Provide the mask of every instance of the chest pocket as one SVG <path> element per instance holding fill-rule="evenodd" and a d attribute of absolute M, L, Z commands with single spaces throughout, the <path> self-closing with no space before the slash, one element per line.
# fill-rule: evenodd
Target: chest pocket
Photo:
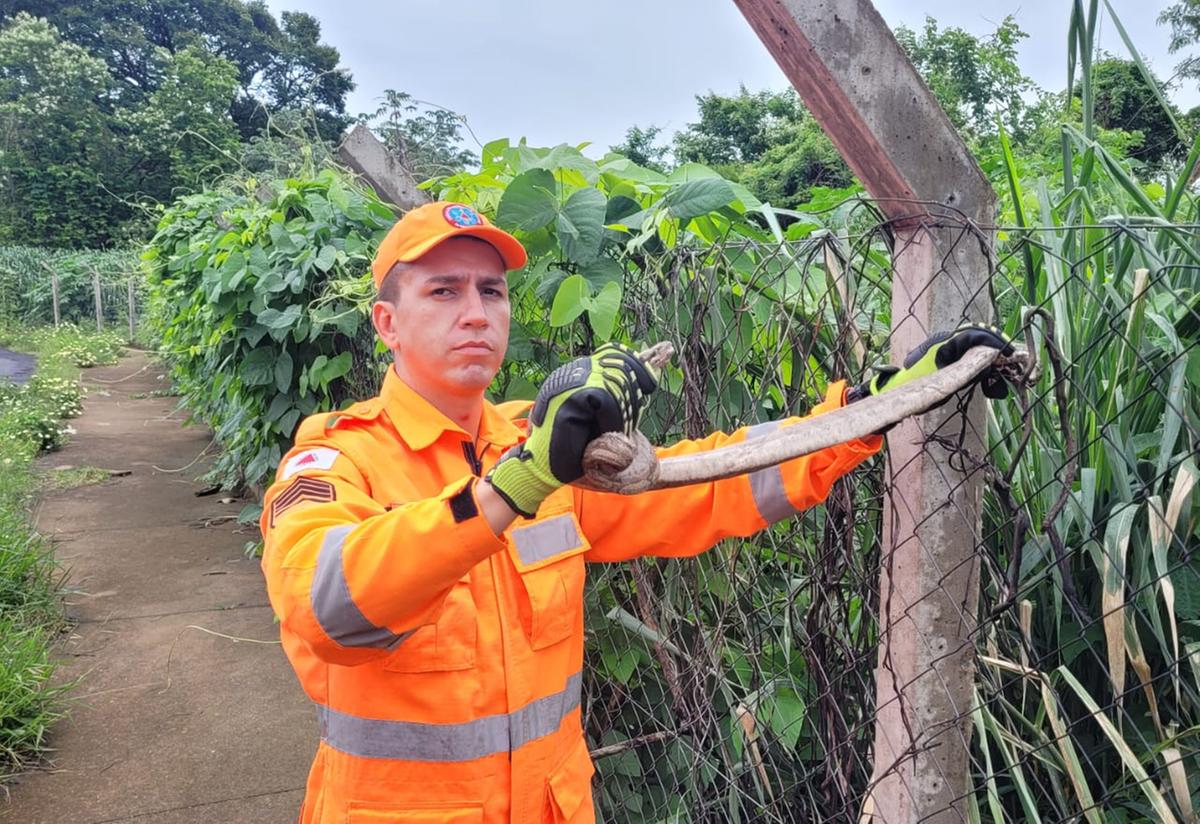
<path fill-rule="evenodd" d="M 542 649 L 566 639 L 574 630 L 581 611 L 585 573 L 583 555 L 590 547 L 571 508 L 566 507 L 540 513 L 535 523 L 510 529 L 507 535 L 508 548 L 511 559 L 519 574 L 524 596 L 519 602 L 522 624 L 533 649 Z"/>
<path fill-rule="evenodd" d="M 396 647 L 396 651 L 384 661 L 384 668 L 390 671 L 411 673 L 460 670 L 474 667 L 476 659 L 477 612 L 468 577 L 464 576 L 451 589 L 435 622 L 416 628 Z"/>

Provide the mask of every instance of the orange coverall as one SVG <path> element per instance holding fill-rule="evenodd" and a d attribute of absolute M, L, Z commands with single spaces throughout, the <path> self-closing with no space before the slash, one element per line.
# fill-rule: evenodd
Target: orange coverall
<path fill-rule="evenodd" d="M 306 693 L 317 707 L 321 740 L 310 774 L 300 822 L 407 823 L 592 822 L 591 763 L 580 720 L 585 562 L 623 561 L 642 555 L 687 556 L 698 554 L 726 536 L 746 536 L 825 499 L 833 482 L 879 449 L 882 438 L 853 441 L 766 470 L 714 483 L 626 496 L 565 487 L 548 497 L 533 520 L 518 519 L 497 538 L 478 509 L 473 485 L 507 449 L 524 438 L 527 403 L 485 404 L 476 449 L 466 434 L 389 370 L 380 395 L 339 412 L 307 417 L 263 502 L 264 568 L 271 603 L 281 622 L 282 645 Z M 761 434 L 780 424 L 769 423 L 659 449 L 660 456 L 696 452 Z M 843 386 L 839 381 L 811 415 L 842 406 Z"/>

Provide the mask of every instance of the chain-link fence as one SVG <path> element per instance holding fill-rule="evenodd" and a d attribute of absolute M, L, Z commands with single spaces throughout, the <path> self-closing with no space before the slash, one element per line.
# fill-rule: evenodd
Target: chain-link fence
<path fill-rule="evenodd" d="M 1200 274 L 1193 226 L 1112 224 L 1017 230 L 942 226 L 953 242 L 992 245 L 992 276 L 982 296 L 1006 331 L 1037 354 L 1039 373 L 1029 387 L 987 404 L 982 432 L 968 422 L 966 397 L 950 401 L 945 423 L 935 431 L 900 427 L 889 435 L 921 439 L 920 459 L 945 472 L 952 491 L 963 474 L 983 481 L 982 534 L 963 569 L 923 570 L 926 580 L 957 582 L 939 603 L 955 602 L 974 668 L 974 696 L 933 743 L 970 765 L 970 792 L 942 810 L 938 821 L 1191 820 L 1200 711 L 1200 562 L 1190 557 L 1200 535 L 1194 487 L 1200 431 L 1195 388 L 1200 377 Z M 606 821 L 853 821 L 888 774 L 939 769 L 911 749 L 878 764 L 877 679 L 894 682 L 891 710 L 919 741 L 923 700 L 939 701 L 937 680 L 899 682 L 890 649 L 941 643 L 924 606 L 933 593 L 912 593 L 900 626 L 894 604 L 881 603 L 881 573 L 897 592 L 912 569 L 895 569 L 884 535 L 900 546 L 929 532 L 902 534 L 884 516 L 898 509 L 895 467 L 879 456 L 836 484 L 827 502 L 745 540 L 728 540 L 695 560 L 652 559 L 590 569 L 584 726 L 599 770 L 594 792 Z M 865 204 L 840 236 L 822 232 L 777 245 L 730 244 L 648 258 L 626 268 L 624 326 L 637 341 L 673 340 L 679 352 L 645 428 L 657 444 L 805 412 L 838 378 L 860 379 L 870 365 L 890 361 L 893 265 L 905 242 Z M 940 547 L 917 546 L 917 563 L 935 563 Z M 891 615 L 891 638 L 881 656 L 881 615 Z M 955 649 L 932 650 L 933 660 L 952 659 Z M 548 349 L 571 347 L 560 338 L 540 342 Z M 866 808 L 888 821 L 878 797 Z M 975 536 L 975 519 L 964 511 L 966 534 Z"/>

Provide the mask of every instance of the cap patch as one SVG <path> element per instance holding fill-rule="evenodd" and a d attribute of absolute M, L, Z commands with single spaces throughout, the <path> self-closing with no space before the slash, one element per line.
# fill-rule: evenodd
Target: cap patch
<path fill-rule="evenodd" d="M 445 220 L 451 225 L 462 228 L 483 225 L 483 221 L 479 214 L 474 210 L 467 206 L 459 204 L 452 204 L 444 208 L 443 213 Z"/>

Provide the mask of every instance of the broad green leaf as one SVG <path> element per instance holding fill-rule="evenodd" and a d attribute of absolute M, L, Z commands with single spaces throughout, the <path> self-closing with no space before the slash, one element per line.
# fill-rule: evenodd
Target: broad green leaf
<path fill-rule="evenodd" d="M 300 316 L 303 307 L 297 304 L 292 304 L 282 311 L 271 308 L 267 308 L 257 316 L 258 322 L 273 332 L 279 330 L 286 330 L 291 328 L 296 322 Z M 281 335 L 275 339 L 281 339 Z"/>
<path fill-rule="evenodd" d="M 608 257 L 603 257 L 580 269 L 579 273 L 591 286 L 593 290 L 599 290 L 609 283 L 621 283 L 624 278 L 624 269 L 618 261 Z"/>
<path fill-rule="evenodd" d="M 707 166 L 697 163 L 685 163 L 673 170 L 667 177 L 667 182 L 677 184 L 702 179 L 721 178 L 720 174 Z"/>
<path fill-rule="evenodd" d="M 496 224 L 509 231 L 532 231 L 547 225 L 555 219 L 558 211 L 558 203 L 555 194 L 557 185 L 552 174 L 545 169 L 537 168 L 518 175 L 506 188 L 501 198 L 496 217 Z"/>
<path fill-rule="evenodd" d="M 606 283 L 599 293 L 590 298 L 585 297 L 583 302 L 587 304 L 588 313 L 592 328 L 596 336 L 602 341 L 608 341 L 611 336 L 613 325 L 620 308 L 622 289 L 620 283 L 613 281 Z"/>
<path fill-rule="evenodd" d="M 805 702 L 789 687 L 781 687 L 776 690 L 769 700 L 768 726 L 777 737 L 791 750 L 795 749 L 803 729 L 806 710 Z"/>
<path fill-rule="evenodd" d="M 336 379 L 343 377 L 350 369 L 353 363 L 352 354 L 349 352 L 344 352 L 329 360 L 322 372 L 322 379 L 327 384 Z"/>
<path fill-rule="evenodd" d="M 579 265 L 586 265 L 595 260 L 599 253 L 604 234 L 604 219 L 607 201 L 603 193 L 594 188 L 577 189 L 570 197 L 559 212 L 556 225 L 560 247 L 567 258 Z"/>
<path fill-rule="evenodd" d="M 255 386 L 271 384 L 274 380 L 274 365 L 276 357 L 276 350 L 268 345 L 254 350 L 241 362 L 238 371 L 243 383 L 249 386 Z"/>
<path fill-rule="evenodd" d="M 663 199 L 670 214 L 683 222 L 719 209 L 733 201 L 736 195 L 730 183 L 722 178 L 700 178 L 679 184 L 668 190 Z"/>
<path fill-rule="evenodd" d="M 585 301 L 589 294 L 589 288 L 587 283 L 581 275 L 571 275 L 563 280 L 559 286 L 552 305 L 550 316 L 550 325 L 555 326 L 563 326 L 570 323 L 580 316 L 587 307 Z"/>
<path fill-rule="evenodd" d="M 314 261 L 314 266 L 319 270 L 324 272 L 332 268 L 336 261 L 337 249 L 331 244 L 326 244 L 319 251 Z"/>
<path fill-rule="evenodd" d="M 290 390 L 293 372 L 293 359 L 287 350 L 280 350 L 274 366 L 274 377 L 277 390 L 282 393 Z"/>

